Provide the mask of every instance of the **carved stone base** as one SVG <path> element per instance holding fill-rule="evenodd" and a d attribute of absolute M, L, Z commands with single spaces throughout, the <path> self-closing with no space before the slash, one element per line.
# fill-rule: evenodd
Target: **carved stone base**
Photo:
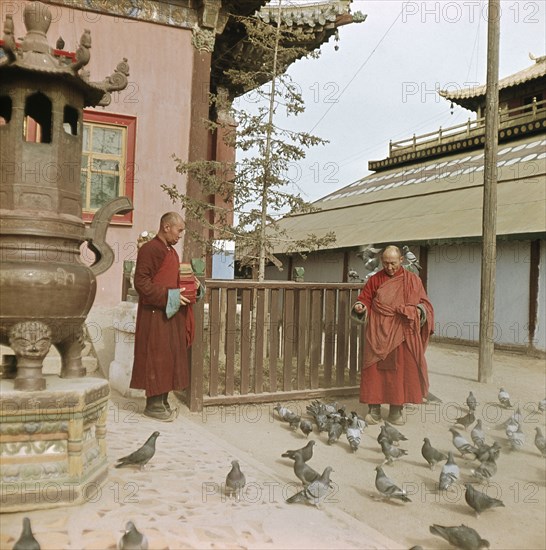
<path fill-rule="evenodd" d="M 97 378 L 62 379 L 55 376 L 46 376 L 47 390 L 37 392 L 14 390 L 14 380 L 0 380 L 0 507 L 3 512 L 11 512 L 80 504 L 94 498 L 107 475 L 106 436 L 106 421 L 108 408 L 109 386 L 107 381 Z"/>

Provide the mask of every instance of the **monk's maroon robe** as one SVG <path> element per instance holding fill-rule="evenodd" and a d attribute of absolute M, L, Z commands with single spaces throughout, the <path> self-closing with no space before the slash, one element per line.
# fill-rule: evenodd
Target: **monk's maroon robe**
<path fill-rule="evenodd" d="M 418 276 L 401 267 L 391 278 L 384 270 L 372 276 L 362 290 L 357 300 L 366 306 L 367 320 L 365 331 L 365 342 L 364 363 L 361 375 L 360 401 L 364 403 L 402 405 L 406 403 L 420 403 L 428 393 L 429 384 L 425 352 L 433 325 L 433 308 Z M 422 304 L 426 312 L 426 320 L 421 328 L 417 304 Z"/>
<path fill-rule="evenodd" d="M 179 257 L 175 249 L 156 237 L 140 248 L 135 271 L 134 284 L 139 296 L 136 325 L 134 361 L 130 387 L 145 390 L 148 397 L 186 388 L 189 384 L 189 375 L 187 345 L 187 306 L 181 306 L 179 311 L 168 320 L 165 311 L 169 289 L 177 289 L 179 285 Z"/>

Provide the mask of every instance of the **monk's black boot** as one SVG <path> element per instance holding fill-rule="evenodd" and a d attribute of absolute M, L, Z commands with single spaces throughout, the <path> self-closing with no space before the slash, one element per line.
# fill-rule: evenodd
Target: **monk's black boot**
<path fill-rule="evenodd" d="M 391 424 L 396 425 L 404 425 L 405 421 L 403 417 L 403 406 L 394 405 L 390 405 L 388 418 L 387 419 Z"/>
<path fill-rule="evenodd" d="M 369 411 L 367 415 L 366 414 L 365 420 L 367 424 L 372 425 L 378 424 L 381 420 L 381 404 L 368 404 Z"/>
<path fill-rule="evenodd" d="M 163 404 L 165 408 L 168 412 L 171 412 L 172 410 L 168 401 L 168 391 L 167 393 L 161 394 Z"/>
<path fill-rule="evenodd" d="M 158 395 L 154 396 L 146 397 L 146 406 L 143 414 L 148 417 L 163 421 L 169 422 L 174 419 L 174 415 L 169 411 L 165 407 L 163 401 L 163 395 Z"/>

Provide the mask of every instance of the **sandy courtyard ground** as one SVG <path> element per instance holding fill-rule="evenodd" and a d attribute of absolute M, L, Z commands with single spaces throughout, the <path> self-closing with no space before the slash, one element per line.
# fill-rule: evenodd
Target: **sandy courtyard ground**
<path fill-rule="evenodd" d="M 493 381 L 488 384 L 477 383 L 477 350 L 453 346 L 432 345 L 427 352 L 432 392 L 443 400 L 441 404 L 430 404 L 409 408 L 406 426 L 398 428 L 409 438 L 399 446 L 408 450 L 408 455 L 395 463 L 384 467 L 386 474 L 407 490 L 412 503 L 378 501 L 374 485 L 375 467 L 383 462 L 383 455 L 376 441 L 380 426 L 369 426 L 364 433 L 357 454 L 351 453 L 344 435 L 335 445 L 327 446 L 325 433 L 310 435 L 317 443 L 309 465 L 320 472 L 328 465 L 333 467 L 334 489 L 323 506 L 339 508 L 406 547 L 420 545 L 425 549 L 450 547 L 447 543 L 429 533 L 430 524 L 457 525 L 463 523 L 474 528 L 497 549 L 546 549 L 546 462 L 534 445 L 535 427 L 541 427 L 544 434 L 545 416 L 538 411 L 538 401 L 546 396 L 545 360 L 507 353 L 495 353 Z M 304 446 L 307 440 L 300 431 L 294 432 L 274 415 L 273 404 L 205 408 L 198 416 L 183 409 L 182 414 L 236 448 L 272 469 L 286 483 L 286 487 L 249 486 L 246 498 L 253 499 L 256 491 L 269 492 L 276 500 L 280 493 L 293 494 L 296 480 L 291 461 L 280 456 L 283 451 Z M 463 459 L 452 445 L 449 427 L 454 425 L 453 420 L 466 412 L 465 400 L 470 389 L 478 399 L 477 417 L 482 419 L 488 444 L 498 440 L 502 448 L 497 472 L 488 485 L 477 483 L 476 487 L 503 501 L 506 507 L 486 511 L 477 518 L 465 501 L 464 482 L 473 481 L 470 470 L 480 464 L 469 457 Z M 424 437 L 429 437 L 433 446 L 443 451 L 453 450 L 462 474 L 457 485 L 445 493 L 437 490 L 441 464 L 432 472 L 420 454 Z M 526 443 L 521 451 L 511 451 L 504 429 L 496 428 L 514 412 L 498 406 L 497 393 L 502 385 L 521 408 Z M 355 410 L 363 415 L 367 409 L 355 399 L 339 399 L 348 411 Z M 282 403 L 305 415 L 306 400 Z M 460 431 L 470 441 L 470 429 Z M 294 504 L 293 513 L 297 514 L 302 504 Z M 245 464 L 241 457 L 241 467 L 244 472 Z M 383 407 L 383 417 L 388 409 Z"/>

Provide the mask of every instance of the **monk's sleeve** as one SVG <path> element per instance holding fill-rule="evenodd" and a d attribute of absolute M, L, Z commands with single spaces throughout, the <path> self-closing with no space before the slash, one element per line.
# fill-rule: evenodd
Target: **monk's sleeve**
<path fill-rule="evenodd" d="M 426 335 L 433 334 L 434 320 L 434 312 L 432 304 L 429 299 L 423 286 L 421 281 L 419 280 L 421 286 L 420 290 L 421 294 L 418 306 L 416 307 L 421 311 L 420 326 L 423 333 L 423 329 Z"/>
<path fill-rule="evenodd" d="M 151 305 L 163 309 L 166 307 L 168 298 L 168 288 L 161 284 L 152 282 L 154 277 L 164 260 L 165 255 L 160 248 L 152 246 L 143 246 L 139 251 L 136 265 L 134 281 L 135 288 L 142 300 L 143 305 Z"/>
<path fill-rule="evenodd" d="M 365 323 L 367 319 L 368 311 L 370 307 L 372 302 L 375 289 L 374 290 L 373 278 L 370 278 L 365 285 L 358 296 L 356 302 L 352 306 L 350 314 L 351 318 L 355 321 L 361 323 Z M 362 304 L 365 308 L 363 312 L 359 314 L 354 310 L 354 306 L 358 303 Z"/>

